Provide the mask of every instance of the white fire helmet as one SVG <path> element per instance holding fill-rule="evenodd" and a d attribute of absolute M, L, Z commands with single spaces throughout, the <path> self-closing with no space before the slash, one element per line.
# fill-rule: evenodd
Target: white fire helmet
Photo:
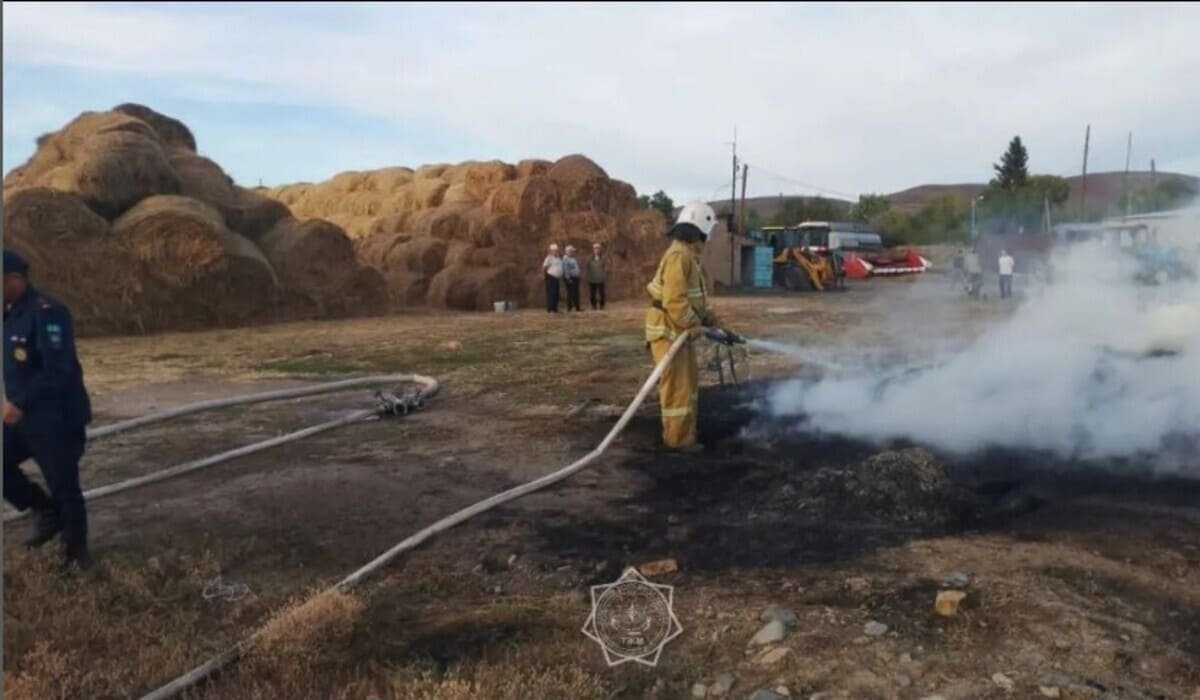
<path fill-rule="evenodd" d="M 710 236 L 717 223 L 716 214 L 712 207 L 703 201 L 694 201 L 683 206 L 674 225 L 691 224 L 699 229 L 705 240 Z"/>

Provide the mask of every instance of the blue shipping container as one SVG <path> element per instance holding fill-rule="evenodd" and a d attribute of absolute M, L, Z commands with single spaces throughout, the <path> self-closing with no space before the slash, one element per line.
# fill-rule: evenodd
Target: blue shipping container
<path fill-rule="evenodd" d="M 753 248 L 753 276 L 752 283 L 755 288 L 769 288 L 773 286 L 773 249 L 769 246 L 757 246 Z"/>

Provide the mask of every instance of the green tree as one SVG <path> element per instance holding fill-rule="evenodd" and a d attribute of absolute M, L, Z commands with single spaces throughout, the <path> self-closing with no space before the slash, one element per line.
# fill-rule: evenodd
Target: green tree
<path fill-rule="evenodd" d="M 886 196 L 877 194 L 864 194 L 859 197 L 858 202 L 852 205 L 848 214 L 850 220 L 863 223 L 872 223 L 878 219 L 891 208 L 890 201 Z"/>
<path fill-rule="evenodd" d="M 675 208 L 673 201 L 664 191 L 660 190 L 651 195 L 643 195 L 639 196 L 637 201 L 642 208 L 655 209 L 660 212 L 669 220 L 673 217 Z"/>
<path fill-rule="evenodd" d="M 969 215 L 969 208 L 967 203 L 961 196 L 952 194 L 943 194 L 930 199 L 912 218 L 909 230 L 909 242 L 919 244 L 939 243 L 965 240 L 968 234 L 967 220 Z"/>
<path fill-rule="evenodd" d="M 1028 155 L 1027 151 L 1019 135 L 1013 137 L 999 163 L 993 165 L 996 175 L 992 181 L 992 185 L 1002 190 L 1015 191 L 1024 187 L 1028 179 Z"/>

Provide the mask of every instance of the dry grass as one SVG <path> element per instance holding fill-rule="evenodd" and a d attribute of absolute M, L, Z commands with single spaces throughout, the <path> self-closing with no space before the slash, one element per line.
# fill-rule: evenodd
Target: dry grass
<path fill-rule="evenodd" d="M 1057 561 L 1074 572 L 1090 571 L 1145 589 L 1183 609 L 1196 609 L 1194 567 L 1178 570 L 1179 582 L 1164 587 L 1153 572 L 1162 566 L 1127 566 L 1047 545 L 956 537 L 889 551 L 836 572 L 799 562 L 792 572 L 734 571 L 707 576 L 684 571 L 679 606 L 686 634 L 674 642 L 659 669 L 607 669 L 594 646 L 578 632 L 587 611 L 580 600 L 531 583 L 532 596 L 481 594 L 468 564 L 437 557 L 439 552 L 469 552 L 469 533 L 414 554 L 393 577 L 348 594 L 296 595 L 329 582 L 281 573 L 258 580 L 251 598 L 216 606 L 202 600 L 203 585 L 240 555 L 232 551 L 207 551 L 192 538 L 150 551 L 105 552 L 96 569 L 81 580 L 59 580 L 53 573 L 51 554 L 28 555 L 9 543 L 5 553 L 5 690 L 11 698 L 126 698 L 156 687 L 259 629 L 259 643 L 247 659 L 192 694 L 202 698 L 647 698 L 658 681 L 665 683 L 659 697 L 685 697 L 692 683 L 729 669 L 737 674 L 736 698 L 782 679 L 795 694 L 853 687 L 858 670 L 870 670 L 883 680 L 853 697 L 889 697 L 902 653 L 917 657 L 912 698 L 944 690 L 950 679 L 975 679 L 964 697 L 988 697 L 992 655 L 1028 659 L 1028 643 L 1052 643 L 1055 633 L 1078 639 L 1100 639 L 1116 620 L 1137 618 L 1125 609 L 1101 613 L 1060 574 L 1045 573 Z M 90 386 L 96 394 L 161 382 L 404 371 L 433 374 L 445 382 L 445 400 L 463 405 L 480 395 L 517 405 L 544 407 L 556 416 L 584 397 L 624 405 L 651 365 L 640 336 L 643 305 L 626 301 L 601 314 L 550 317 L 542 311 L 471 315 L 427 314 L 314 324 L 283 324 L 245 332 L 226 331 L 85 340 L 80 344 Z M 821 345 L 875 334 L 853 300 L 803 296 L 719 298 L 718 306 L 737 331 Z M 786 642 L 794 651 L 779 668 L 762 668 L 741 653 L 763 607 L 774 601 L 792 607 L 804 618 L 804 628 Z M 951 621 L 932 617 L 932 600 L 904 592 L 941 575 L 950 567 L 974 570 L 986 584 L 986 603 Z M 1104 665 L 1119 662 L 1118 648 L 1080 645 L 1060 660 L 1076 673 L 1108 680 Z M 1163 688 L 1174 690 L 1198 679 L 1184 660 L 1144 636 L 1146 655 L 1163 659 Z M 903 635 L 867 644 L 857 641 L 866 618 L 882 616 Z M 840 581 L 849 576 L 871 576 L 873 593 L 862 600 L 846 600 Z M 754 375 L 795 371 L 794 361 L 754 355 Z M 488 448 L 500 454 L 509 441 L 522 450 L 530 434 L 516 430 Z M 531 429 L 561 432 L 558 421 L 536 419 Z M 1019 679 L 1024 692 L 1042 668 L 1033 666 Z M 244 546 L 270 550 L 272 542 Z"/>
<path fill-rule="evenodd" d="M 78 578 L 65 578 L 56 573 L 56 554 L 48 550 L 30 554 L 10 544 L 4 552 L 4 684 L 5 698 L 39 700 L 46 698 L 121 698 L 159 683 L 166 673 L 185 671 L 196 659 L 234 640 L 249 619 L 253 619 L 259 603 L 252 598 L 217 608 L 207 603 L 201 595 L 205 585 L 218 572 L 218 558 L 208 551 L 196 556 L 180 550 L 163 551 L 147 558 L 111 554 L 98 561 L 95 569 Z"/>

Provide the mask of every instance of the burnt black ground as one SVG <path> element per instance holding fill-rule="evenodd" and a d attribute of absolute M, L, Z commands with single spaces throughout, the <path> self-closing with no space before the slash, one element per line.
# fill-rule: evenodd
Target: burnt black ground
<path fill-rule="evenodd" d="M 758 384 L 702 390 L 700 436 L 707 449 L 697 455 L 677 455 L 658 449 L 658 420 L 646 416 L 632 423 L 624 440 L 633 449 L 615 469 L 643 487 L 613 499 L 605 508 L 546 515 L 534 525 L 542 553 L 564 559 L 602 560 L 618 566 L 633 559 L 676 558 L 682 568 L 692 572 L 793 567 L 799 564 L 835 564 L 913 539 L 971 531 L 1008 533 L 1038 538 L 1037 530 L 1083 530 L 1106 527 L 1103 518 L 1091 519 L 1086 508 L 1071 508 L 1030 528 L 1025 520 L 1050 504 L 1095 499 L 1165 508 L 1200 508 L 1200 482 L 1174 478 L 1156 478 L 1147 471 L 1130 470 L 1130 464 L 1069 462 L 1033 451 L 993 450 L 966 458 L 936 454 L 957 486 L 955 504 L 948 504 L 952 517 L 925 521 L 898 521 L 892 513 L 872 512 L 852 502 L 830 501 L 815 478 L 822 469 L 847 469 L 884 450 L 912 447 L 909 443 L 878 445 L 831 435 L 814 434 L 768 416 L 755 407 L 768 387 Z"/>

